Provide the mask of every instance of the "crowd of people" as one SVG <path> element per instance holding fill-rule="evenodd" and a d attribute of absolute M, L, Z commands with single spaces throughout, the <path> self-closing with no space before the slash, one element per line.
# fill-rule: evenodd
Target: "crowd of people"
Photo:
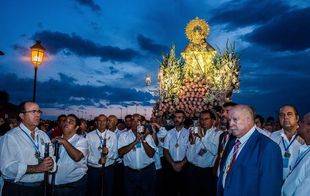
<path fill-rule="evenodd" d="M 37 103 L 27 101 L 20 104 L 18 122 L 9 124 L 7 120 L 1 119 L 0 154 L 1 187 L 3 196 L 14 195 L 54 195 L 59 196 L 76 195 L 138 196 L 159 195 L 176 196 L 225 195 L 232 196 L 236 195 L 305 196 L 310 195 L 310 112 L 300 119 L 296 108 L 291 105 L 285 105 L 279 108 L 278 121 L 270 117 L 265 120 L 249 106 L 236 104 L 231 102 L 224 104 L 223 107 L 202 111 L 197 119 L 187 119 L 183 111 L 176 110 L 171 121 L 166 119 L 153 117 L 149 120 L 139 114 L 128 115 L 122 120 L 113 115 L 100 114 L 94 120 L 88 121 L 79 118 L 73 114 L 59 116 L 56 122 L 40 119 L 42 111 Z"/>

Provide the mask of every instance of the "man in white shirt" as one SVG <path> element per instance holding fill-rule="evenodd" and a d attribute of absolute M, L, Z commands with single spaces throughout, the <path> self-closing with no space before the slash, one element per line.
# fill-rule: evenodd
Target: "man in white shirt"
<path fill-rule="evenodd" d="M 19 115 L 21 122 L 19 126 L 6 133 L 1 140 L 0 151 L 1 156 L 0 159 L 0 167 L 2 176 L 4 179 L 3 196 L 12 195 L 44 195 L 42 183 L 44 179 L 44 172 L 52 170 L 54 163 L 53 159 L 49 157 L 44 158 L 45 149 L 47 144 L 49 149 L 49 154 L 52 155 L 53 151 L 50 144 L 50 140 L 46 133 L 38 129 L 37 127 L 40 121 L 41 111 L 37 103 L 27 101 L 20 104 L 19 109 Z"/>
<path fill-rule="evenodd" d="M 125 194 L 123 192 L 124 183 L 123 182 L 124 168 L 121 157 L 120 156 L 119 158 L 117 144 L 116 147 L 116 158 L 114 166 L 114 174 L 113 191 L 113 195 L 121 195 Z M 115 115 L 112 115 L 108 116 L 108 129 L 113 132 L 115 133 L 117 139 L 116 144 L 121 134 L 127 131 L 127 130 L 124 126 L 124 129 L 120 130 L 118 127 L 118 120 L 116 116 Z"/>
<path fill-rule="evenodd" d="M 263 129 L 264 119 L 261 115 L 256 114 L 255 117 L 254 121 L 256 126 L 256 129 L 261 133 L 267 136 L 268 137 L 270 137 L 271 133 L 272 132 L 266 131 L 268 130 Z"/>
<path fill-rule="evenodd" d="M 189 182 L 190 188 L 189 194 L 193 196 L 215 195 L 216 185 L 216 181 L 215 177 L 212 173 L 215 159 L 217 155 L 218 148 L 219 142 L 219 136 L 221 135 L 222 131 L 217 130 L 214 125 L 216 118 L 215 114 L 209 110 L 205 110 L 200 113 L 199 122 L 200 127 L 190 127 L 190 142 L 187 153 L 187 159 L 189 163 L 189 172 L 188 170 L 189 178 Z M 197 134 L 194 129 L 199 129 Z"/>
<path fill-rule="evenodd" d="M 166 179 L 165 185 L 168 186 L 164 189 L 169 193 L 167 194 L 172 196 L 180 194 L 183 195 L 187 195 L 187 187 L 186 180 L 187 182 L 186 169 L 187 164 L 186 155 L 187 149 L 189 141 L 189 133 L 188 129 L 184 128 L 185 114 L 182 110 L 177 110 L 174 114 L 174 125 L 175 127 L 168 132 L 165 138 L 164 145 L 164 155 L 167 162 L 167 167 L 165 181 Z"/>
<path fill-rule="evenodd" d="M 299 116 L 295 107 L 290 105 L 286 105 L 282 107 L 281 107 L 279 111 L 279 121 L 282 128 L 281 130 L 272 133 L 270 137 L 273 141 L 277 143 L 281 149 L 283 160 L 283 180 L 286 180 L 285 179 L 292 168 L 292 166 L 295 162 L 298 156 L 298 152 L 301 145 L 300 138 L 297 134 Z"/>
<path fill-rule="evenodd" d="M 132 115 L 127 115 L 126 114 L 125 119 L 126 130 L 130 130 L 132 125 L 133 120 L 132 122 L 133 119 Z"/>
<path fill-rule="evenodd" d="M 305 143 L 305 144 L 301 146 L 299 152 L 298 157 L 284 183 L 282 189 L 282 195 L 285 196 L 308 196 L 310 193 L 310 158 L 310 113 L 307 113 L 303 118 L 298 129 L 298 134 L 304 139 Z"/>
<path fill-rule="evenodd" d="M 68 114 L 63 129 L 63 133 L 62 137 L 57 137 L 53 140 L 57 141 L 60 145 L 59 152 L 59 158 L 57 162 L 57 171 L 55 175 L 55 181 L 51 183 L 55 184 L 55 195 L 58 196 L 68 195 L 77 196 L 84 196 L 86 193 L 87 183 L 86 185 L 87 180 L 86 176 L 87 170 L 87 166 L 88 146 L 87 139 L 77 134 L 77 130 L 79 129 L 80 121 L 74 114 Z"/>
<path fill-rule="evenodd" d="M 138 127 L 140 124 L 140 115 L 134 113 L 131 128 L 132 129 L 120 135 L 118 142 L 118 151 L 119 155 L 123 157 L 124 167 L 125 192 L 129 196 L 141 195 L 148 196 L 153 196 L 155 191 L 154 189 L 155 181 L 155 174 L 154 155 L 156 150 L 156 146 L 152 136 L 148 134 L 139 127 L 139 133 L 138 131 Z"/>
<path fill-rule="evenodd" d="M 95 196 L 102 194 L 101 192 L 103 189 L 103 195 L 111 196 L 113 195 L 114 173 L 114 165 L 115 161 L 118 156 L 117 151 L 117 138 L 112 125 L 109 126 L 110 129 L 107 129 L 109 122 L 107 117 L 103 113 L 96 118 L 97 129 L 87 134 L 86 136 L 88 143 L 89 153 L 87 161 L 88 167 L 88 195 Z M 113 123 L 112 119 L 110 123 Z"/>

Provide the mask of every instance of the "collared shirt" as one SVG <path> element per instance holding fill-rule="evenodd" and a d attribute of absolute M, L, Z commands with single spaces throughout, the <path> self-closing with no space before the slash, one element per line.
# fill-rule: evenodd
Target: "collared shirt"
<path fill-rule="evenodd" d="M 185 158 L 187 149 L 189 142 L 189 130 L 183 127 L 180 131 L 177 131 L 174 127 L 172 130 L 168 131 L 167 135 L 165 138 L 164 145 L 163 147 L 168 150 L 169 150 L 170 155 L 174 162 L 175 161 L 181 161 Z"/>
<path fill-rule="evenodd" d="M 222 131 L 217 130 L 215 127 L 211 127 L 213 128 L 208 129 L 205 134 L 202 138 L 196 137 L 195 142 L 192 146 L 189 142 L 189 144 L 187 154 L 187 160 L 191 163 L 199 167 L 204 168 L 209 167 L 213 167 L 215 159 L 217 155 L 218 148 L 219 142 L 219 138 L 222 132 Z"/>
<path fill-rule="evenodd" d="M 115 133 L 117 137 L 117 140 L 119 138 L 121 134 L 126 132 L 128 130 L 126 129 L 121 130 L 117 129 L 116 128 Z"/>
<path fill-rule="evenodd" d="M 70 157 L 65 148 L 61 145 L 59 149 L 59 159 L 57 163 L 58 169 L 56 173 L 55 180 L 55 184 L 58 185 L 65 184 L 78 181 L 80 179 L 86 174 L 87 170 L 87 166 L 88 146 L 87 139 L 82 136 L 75 134 L 67 141 L 78 150 L 82 152 L 84 156 L 80 161 L 76 162 Z"/>
<path fill-rule="evenodd" d="M 297 160 L 301 159 L 301 160 L 297 165 L 297 162 L 294 163 L 294 168 L 288 176 L 285 181 L 282 188 L 282 196 L 308 196 L 310 193 L 310 152 L 307 153 L 310 147 L 310 145 L 304 145 L 300 147 L 298 159 Z M 303 160 L 301 158 L 304 156 Z M 308 154 L 303 154 L 306 153 Z"/>
<path fill-rule="evenodd" d="M 101 151 L 102 153 L 101 146 L 103 141 L 100 140 L 105 140 L 107 144 L 105 144 L 108 149 L 107 159 L 105 164 L 105 168 L 106 167 L 113 164 L 117 158 L 118 157 L 117 148 L 117 137 L 115 133 L 109 130 L 106 130 L 102 133 L 97 129 L 85 135 L 88 142 L 89 152 L 87 160 L 87 164 L 93 167 L 94 167 L 98 168 L 103 166 L 102 165 L 98 163 L 100 158 L 101 158 Z"/>
<path fill-rule="evenodd" d="M 264 135 L 268 137 L 270 137 L 271 136 L 271 132 L 268 131 L 264 129 L 260 128 L 256 126 L 255 126 L 258 131 L 259 132 Z"/>
<path fill-rule="evenodd" d="M 137 145 L 126 154 L 123 157 L 123 159 L 124 165 L 129 167 L 133 169 L 140 169 L 144 168 L 154 162 L 154 158 L 153 157 L 151 158 L 147 155 L 143 146 L 143 144 L 138 145 L 140 146 Z M 130 130 L 120 135 L 120 137 L 118 141 L 118 149 L 119 149 L 130 144 L 135 141 L 136 137 L 132 130 Z M 156 146 L 154 141 L 151 135 L 147 135 L 145 139 L 149 146 L 156 150 Z"/>
<path fill-rule="evenodd" d="M 282 153 L 283 160 L 285 160 L 285 148 L 286 146 L 286 148 L 290 145 L 288 151 L 290 153 L 290 157 L 289 157 L 287 166 L 286 168 L 284 163 L 283 174 L 283 179 L 285 179 L 290 171 L 298 156 L 298 152 L 301 145 L 302 145 L 297 139 L 297 138 L 293 141 L 296 135 L 294 135 L 291 139 L 291 140 L 290 142 L 285 134 L 283 129 L 280 130 L 275 132 L 273 132 L 270 137 L 270 138 L 279 145 L 280 148 Z M 285 142 L 285 146 L 284 148 L 283 142 L 284 144 Z M 292 142 L 291 146 L 290 144 L 291 142 Z"/>
<path fill-rule="evenodd" d="M 254 125 L 247 133 L 240 138 L 237 139 L 241 142 L 240 143 L 239 149 L 236 155 L 236 160 L 237 158 L 250 137 L 254 132 L 256 127 Z M 233 148 L 232 148 L 226 160 L 226 162 L 224 168 L 223 178 L 222 183 L 223 181 L 223 187 L 225 187 L 225 182 L 227 175 L 228 168 L 231 163 L 231 162 L 233 158 L 233 150 L 234 152 Z"/>
<path fill-rule="evenodd" d="M 44 173 L 26 174 L 28 164 L 29 165 L 38 165 L 38 160 L 35 155 L 36 153 L 36 148 L 35 146 L 36 144 L 40 153 L 40 158 L 43 159 L 44 157 L 45 145 L 46 143 L 50 144 L 50 140 L 46 133 L 36 128 L 34 133 L 34 139 L 32 139 L 30 131 L 22 122 L 19 127 L 14 128 L 8 132 L 2 137 L 2 141 L 0 145 L 0 167 L 3 178 L 9 180 L 14 180 L 14 182 L 39 182 L 44 180 Z M 54 154 L 52 146 L 53 145 L 49 145 L 49 156 Z"/>
<path fill-rule="evenodd" d="M 166 131 L 165 127 L 160 127 L 159 131 L 156 134 L 156 135 L 158 139 L 158 146 L 154 156 L 155 162 L 155 166 L 157 170 L 162 168 L 161 157 L 163 157 L 163 150 L 164 140 L 167 134 L 167 129 Z"/>

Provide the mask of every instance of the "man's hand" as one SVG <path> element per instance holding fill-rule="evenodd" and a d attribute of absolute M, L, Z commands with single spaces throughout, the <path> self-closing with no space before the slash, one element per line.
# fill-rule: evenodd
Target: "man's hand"
<path fill-rule="evenodd" d="M 173 163 L 172 165 L 173 169 L 177 172 L 180 172 L 182 170 L 183 166 L 182 162 L 177 162 L 179 163 Z"/>
<path fill-rule="evenodd" d="M 107 160 L 107 158 L 105 157 L 101 157 L 99 160 L 99 164 L 104 165 L 105 165 L 105 164 Z"/>
<path fill-rule="evenodd" d="M 54 165 L 53 159 L 50 157 L 46 157 L 48 158 L 44 158 L 43 162 L 38 165 L 38 168 L 39 172 L 44 172 L 52 170 Z"/>
<path fill-rule="evenodd" d="M 58 136 L 59 137 L 54 137 L 56 138 L 52 139 L 52 142 L 55 142 L 56 141 L 63 145 L 67 142 L 69 142 L 67 140 L 63 138 Z"/>
<path fill-rule="evenodd" d="M 152 128 L 153 127 L 157 127 L 155 128 L 160 129 L 161 126 L 157 123 L 153 122 L 155 123 L 151 123 Z"/>
<path fill-rule="evenodd" d="M 190 133 L 189 138 L 190 143 L 191 145 L 195 144 L 196 136 L 194 133 Z"/>
<path fill-rule="evenodd" d="M 104 155 L 107 155 L 109 151 L 109 150 L 106 146 L 102 148 L 102 152 L 100 152 Z"/>

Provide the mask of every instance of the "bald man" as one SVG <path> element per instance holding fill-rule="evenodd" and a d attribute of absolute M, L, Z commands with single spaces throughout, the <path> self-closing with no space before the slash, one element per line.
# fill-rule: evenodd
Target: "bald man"
<path fill-rule="evenodd" d="M 243 105 L 238 105 L 228 112 L 230 129 L 234 138 L 229 141 L 225 149 L 220 166 L 220 173 L 217 188 L 218 188 L 217 195 L 227 195 L 232 196 L 247 195 L 256 196 L 260 195 L 269 196 L 281 195 L 282 175 L 282 158 L 280 149 L 277 144 L 267 137 L 256 130 L 254 120 L 254 115 L 252 110 L 249 106 Z"/>
<path fill-rule="evenodd" d="M 310 112 L 303 117 L 303 118 L 298 129 L 298 134 L 304 139 L 305 143 L 305 144 L 301 146 L 298 153 L 298 157 L 291 170 L 283 185 L 282 190 L 282 195 L 285 196 L 293 196 L 291 195 L 300 196 L 304 196 L 309 195 L 310 191 L 310 169 L 309 171 L 310 165 Z"/>

